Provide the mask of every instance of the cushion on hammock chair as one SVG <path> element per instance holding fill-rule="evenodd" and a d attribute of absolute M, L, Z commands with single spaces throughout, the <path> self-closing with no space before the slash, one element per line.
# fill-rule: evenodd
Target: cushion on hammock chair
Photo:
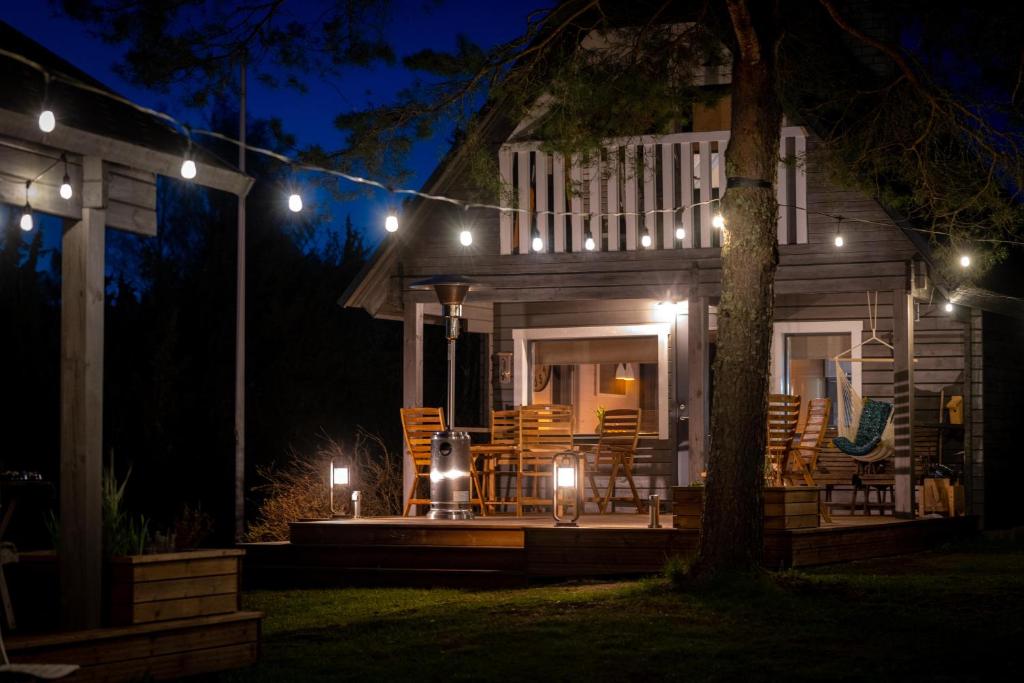
<path fill-rule="evenodd" d="M 892 408 L 890 404 L 869 399 L 865 399 L 861 414 L 856 437 L 854 443 L 844 437 L 833 438 L 833 444 L 841 451 L 849 455 L 860 456 L 866 455 L 876 448 L 882 437 Z"/>

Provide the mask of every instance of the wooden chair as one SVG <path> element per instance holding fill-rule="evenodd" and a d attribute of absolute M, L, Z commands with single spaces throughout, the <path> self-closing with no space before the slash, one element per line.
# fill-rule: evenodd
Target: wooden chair
<path fill-rule="evenodd" d="M 634 505 L 637 513 L 642 513 L 644 509 L 632 475 L 639 435 L 641 412 L 637 409 L 611 409 L 605 411 L 601 424 L 598 443 L 587 450 L 593 452 L 593 460 L 587 464 L 587 473 L 593 495 L 588 501 L 597 503 L 600 513 L 604 514 L 610 502 L 628 502 Z M 620 477 L 625 479 L 631 493 L 629 496 L 616 496 L 617 481 Z M 599 490 L 596 478 L 605 474 L 609 477 L 603 496 Z"/>
<path fill-rule="evenodd" d="M 766 452 L 767 465 L 771 472 L 770 478 L 777 486 L 782 484 L 782 467 L 787 454 L 791 448 L 800 414 L 801 400 L 799 395 L 771 394 L 769 400 L 767 419 L 767 429 Z"/>
<path fill-rule="evenodd" d="M 781 465 L 781 474 L 784 485 L 793 485 L 796 477 L 800 475 L 807 486 L 817 486 L 813 474 L 817 468 L 818 457 L 828 429 L 831 410 L 831 400 L 827 398 L 818 398 L 809 400 L 807 415 L 802 433 L 795 440 L 792 447 L 787 453 Z M 830 509 L 823 503 L 819 503 L 819 511 L 824 521 L 831 522 Z"/>
<path fill-rule="evenodd" d="M 412 505 L 429 505 L 431 499 L 417 497 L 417 491 L 420 480 L 425 479 L 429 483 L 431 457 L 431 441 L 433 434 L 446 429 L 442 407 L 424 407 L 420 408 L 404 408 L 400 410 L 405 442 L 413 468 L 414 478 L 402 516 L 408 516 Z"/>
<path fill-rule="evenodd" d="M 499 477 L 505 479 L 507 484 L 515 485 L 518 462 L 518 446 L 519 410 L 495 410 L 491 412 L 490 443 L 473 447 L 474 458 L 480 458 L 482 465 L 480 469 L 482 486 L 481 497 L 482 506 L 491 508 L 499 506 L 514 505 L 519 495 L 509 495 L 508 485 L 504 496 L 498 496 L 499 484 Z"/>
<path fill-rule="evenodd" d="M 539 496 L 538 479 L 550 479 L 553 456 L 556 452 L 573 449 L 573 408 L 567 405 L 529 405 L 521 408 L 519 412 L 519 430 L 516 514 L 521 516 L 525 505 L 540 506 L 551 506 L 552 500 Z M 524 486 L 528 479 L 531 483 L 529 496 L 527 496 Z"/>

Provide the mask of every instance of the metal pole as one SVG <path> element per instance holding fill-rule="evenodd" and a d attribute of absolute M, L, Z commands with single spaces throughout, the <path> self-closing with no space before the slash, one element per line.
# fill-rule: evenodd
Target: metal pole
<path fill-rule="evenodd" d="M 456 341 L 453 337 L 448 340 L 448 375 L 447 412 L 448 428 L 453 431 L 455 427 L 455 376 L 456 354 Z"/>
<path fill-rule="evenodd" d="M 235 437 L 235 475 L 234 492 L 235 514 L 235 541 L 241 541 L 245 532 L 245 354 L 246 250 L 246 197 L 241 192 L 238 197 L 237 226 L 236 318 L 235 393 L 234 433 Z M 238 162 L 239 170 L 244 174 L 246 170 L 246 59 L 244 52 L 240 61 L 240 100 Z"/>

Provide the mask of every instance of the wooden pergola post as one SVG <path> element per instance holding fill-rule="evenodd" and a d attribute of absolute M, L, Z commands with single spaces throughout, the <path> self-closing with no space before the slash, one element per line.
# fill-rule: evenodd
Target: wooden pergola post
<path fill-rule="evenodd" d="M 102 511 L 101 500 L 104 336 L 104 261 L 106 210 L 106 187 L 102 160 L 96 157 L 84 157 L 83 165 L 82 216 L 78 222 L 66 221 L 62 242 L 61 369 L 61 442 L 59 564 L 63 627 L 68 628 L 92 628 L 100 625 L 102 585 Z"/>
<path fill-rule="evenodd" d="M 687 403 L 689 418 L 689 473 L 690 481 L 699 481 L 701 472 L 706 468 L 706 439 L 708 432 L 710 410 L 708 389 L 710 384 L 709 327 L 709 310 L 707 297 L 697 297 L 691 296 L 688 300 L 688 377 L 689 387 Z"/>
<path fill-rule="evenodd" d="M 421 407 L 423 403 L 423 351 L 424 305 L 414 301 L 410 296 L 404 300 L 403 335 L 403 407 Z M 406 503 L 415 474 L 411 467 L 407 448 L 403 442 L 403 509 Z M 446 415 L 444 420 L 451 420 L 451 416 Z"/>
<path fill-rule="evenodd" d="M 911 519 L 915 517 L 914 485 L 915 479 L 913 456 L 913 431 L 915 394 L 914 387 L 914 306 L 912 294 L 904 288 L 892 291 L 893 302 L 894 350 L 893 381 L 894 385 L 894 428 L 895 450 L 893 461 L 895 471 L 894 492 L 895 514 L 896 518 Z"/>

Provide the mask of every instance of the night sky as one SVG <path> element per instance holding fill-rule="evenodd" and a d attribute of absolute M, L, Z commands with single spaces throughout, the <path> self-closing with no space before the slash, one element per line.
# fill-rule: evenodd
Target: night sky
<path fill-rule="evenodd" d="M 295 135 L 299 146 L 316 142 L 331 150 L 343 144 L 342 134 L 331 123 L 338 113 L 364 107 L 368 101 L 383 103 L 412 82 L 412 75 L 398 64 L 393 67 L 351 70 L 343 80 L 327 83 L 311 79 L 309 92 L 304 95 L 288 89 L 273 89 L 249 79 L 249 119 L 281 117 L 287 131 Z M 429 0 L 399 0 L 393 4 L 393 20 L 389 37 L 398 57 L 426 48 L 452 49 L 457 35 L 463 34 L 486 48 L 515 37 L 525 31 L 527 14 L 550 3 L 540 0 L 513 0 L 498 2 L 447 0 L 438 4 Z M 55 12 L 48 2 L 5 2 L 0 10 L 0 18 L 122 94 L 139 103 L 166 112 L 197 127 L 206 127 L 206 113 L 184 108 L 175 94 L 165 95 L 130 86 L 111 69 L 121 53 L 120 46 L 106 45 L 81 25 Z M 327 207 L 334 223 L 341 224 L 348 213 L 357 227 L 365 230 L 367 245 L 374 246 L 383 235 L 383 219 L 388 206 L 388 197 L 384 192 L 372 196 Z M 408 160 L 414 175 L 407 185 L 419 189 L 448 148 L 449 126 L 430 140 L 419 144 Z M 292 0 L 289 5 L 301 12 L 303 2 Z M 341 189 L 352 189 L 346 183 Z"/>

